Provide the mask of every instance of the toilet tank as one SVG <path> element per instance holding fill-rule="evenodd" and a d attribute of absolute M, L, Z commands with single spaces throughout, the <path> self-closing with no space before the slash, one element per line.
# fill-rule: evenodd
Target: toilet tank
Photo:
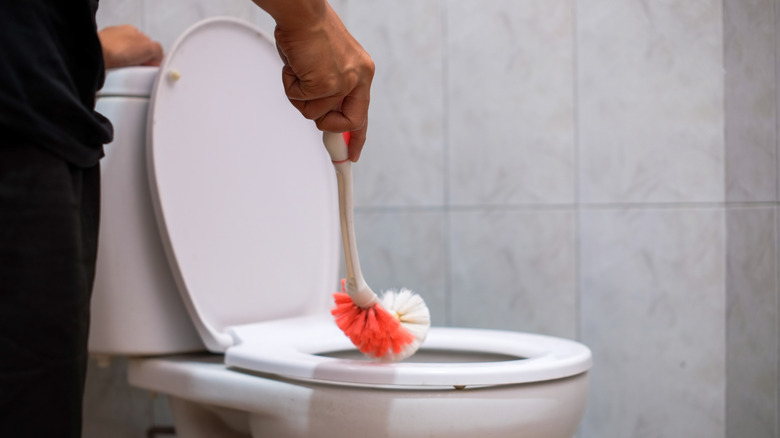
<path fill-rule="evenodd" d="M 173 278 L 160 240 L 150 196 L 146 165 L 146 124 L 151 91 L 158 72 L 157 67 L 129 67 L 108 72 L 105 85 L 98 95 L 96 110 L 111 120 L 114 127 L 114 141 L 105 146 L 105 156 L 101 162 L 102 183 L 100 236 L 95 280 L 92 299 L 89 349 L 92 354 L 105 355 L 152 355 L 204 350 L 204 346 L 187 313 Z"/>

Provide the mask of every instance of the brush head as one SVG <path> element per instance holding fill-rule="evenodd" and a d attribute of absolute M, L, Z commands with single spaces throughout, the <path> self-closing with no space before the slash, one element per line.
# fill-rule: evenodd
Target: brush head
<path fill-rule="evenodd" d="M 342 291 L 334 294 L 336 306 L 331 312 L 334 316 L 337 324 L 363 354 L 375 360 L 386 362 L 400 361 L 412 355 L 419 349 L 427 334 L 430 327 L 430 312 L 421 297 L 408 289 L 386 292 L 379 302 L 363 309 L 356 305 L 346 292 L 344 279 L 342 281 Z"/>

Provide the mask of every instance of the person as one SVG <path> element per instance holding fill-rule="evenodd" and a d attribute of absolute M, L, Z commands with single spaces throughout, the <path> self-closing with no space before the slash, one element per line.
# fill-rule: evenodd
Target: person
<path fill-rule="evenodd" d="M 113 138 L 111 123 L 94 110 L 95 94 L 104 80 L 104 68 L 138 64 L 159 64 L 163 52 L 159 45 L 131 26 L 108 27 L 98 34 L 95 19 L 98 0 L 11 0 L 0 3 L 0 436 L 73 438 L 81 435 L 81 408 L 86 368 L 90 294 L 94 274 L 99 218 L 99 161 L 103 154 L 102 146 Z M 373 60 L 347 30 L 326 0 L 252 0 L 276 20 L 275 39 L 284 65 L 280 81 L 291 103 L 320 129 L 335 132 L 352 131 L 349 158 L 357 162 L 366 138 L 369 97 L 374 70 Z"/>

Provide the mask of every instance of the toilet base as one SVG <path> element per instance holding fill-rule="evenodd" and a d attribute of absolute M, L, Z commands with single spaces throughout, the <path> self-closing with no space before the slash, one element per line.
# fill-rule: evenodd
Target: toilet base
<path fill-rule="evenodd" d="M 374 388 L 288 380 L 277 376 L 251 374 L 224 367 L 217 356 L 131 360 L 129 368 L 130 384 L 170 395 L 178 436 L 182 438 L 262 438 L 363 438 L 367 436 L 393 438 L 466 438 L 483 437 L 514 438 L 524 436 L 539 438 L 571 438 L 575 433 L 584 411 L 588 384 L 587 373 L 556 380 L 524 384 L 460 389 L 441 387 L 427 389 L 413 388 Z"/>
<path fill-rule="evenodd" d="M 175 421 L 176 436 L 180 438 L 251 438 L 251 432 L 249 428 L 247 413 L 232 409 L 205 405 L 170 396 L 169 400 Z"/>

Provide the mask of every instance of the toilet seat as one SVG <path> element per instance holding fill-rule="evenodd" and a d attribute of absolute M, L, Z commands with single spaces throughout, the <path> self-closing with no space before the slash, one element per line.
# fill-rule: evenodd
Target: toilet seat
<path fill-rule="evenodd" d="M 334 323 L 329 315 L 323 315 L 280 320 L 237 327 L 230 330 L 237 343 L 225 352 L 225 364 L 242 369 L 281 375 L 288 378 L 367 385 L 418 386 L 457 386 L 496 385 L 526 383 L 569 377 L 586 371 L 591 367 L 591 354 L 588 348 L 579 343 L 559 338 L 525 333 L 480 329 L 432 327 L 422 350 L 460 353 L 498 355 L 512 360 L 449 363 L 435 362 L 423 362 L 376 363 L 365 359 L 358 360 L 329 357 L 323 353 L 347 351 L 356 349 Z"/>

